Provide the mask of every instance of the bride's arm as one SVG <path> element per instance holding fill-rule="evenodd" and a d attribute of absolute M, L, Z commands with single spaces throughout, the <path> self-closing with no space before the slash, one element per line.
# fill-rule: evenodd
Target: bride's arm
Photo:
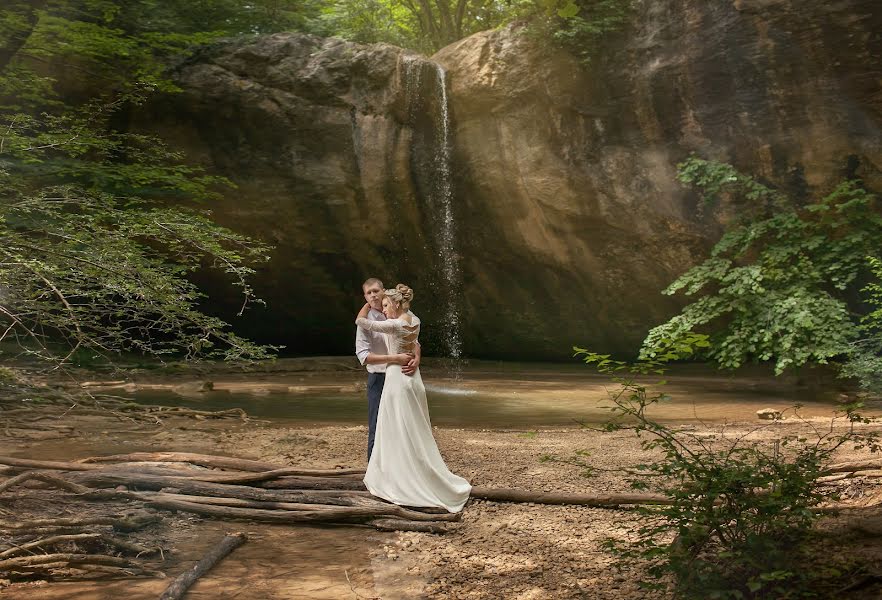
<path fill-rule="evenodd" d="M 367 318 L 369 313 L 370 307 L 370 303 L 365 303 L 357 315 L 355 322 L 357 326 L 365 330 L 369 331 L 385 333 L 393 333 L 395 330 L 395 323 L 392 321 L 374 321 Z"/>
<path fill-rule="evenodd" d="M 357 326 L 368 331 L 384 333 L 396 333 L 401 325 L 396 320 L 376 321 L 370 320 L 365 317 L 359 316 L 355 322 Z"/>

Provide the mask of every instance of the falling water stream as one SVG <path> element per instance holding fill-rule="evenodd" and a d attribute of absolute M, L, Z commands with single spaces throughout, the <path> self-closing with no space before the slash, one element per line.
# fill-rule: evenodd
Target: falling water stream
<path fill-rule="evenodd" d="M 454 360 L 460 359 L 462 355 L 461 318 L 458 301 L 461 288 L 461 270 L 456 241 L 457 237 L 451 164 L 451 125 L 447 90 L 446 73 L 441 66 L 418 57 L 405 57 L 405 92 L 407 96 L 408 116 L 411 126 L 416 124 L 421 111 L 426 111 L 431 103 L 437 102 L 437 114 L 433 120 L 434 132 L 430 180 L 432 184 L 429 201 L 432 211 L 435 263 L 437 270 L 441 276 L 435 291 L 443 303 L 442 319 L 445 324 L 446 334 L 443 338 L 446 356 Z M 424 72 L 430 68 L 434 73 L 434 98 L 422 98 Z"/>
<path fill-rule="evenodd" d="M 447 338 L 449 357 L 453 359 L 461 358 L 462 343 L 460 332 L 460 315 L 457 301 L 461 287 L 461 277 L 459 261 L 456 246 L 456 226 L 453 210 L 453 189 L 451 173 L 450 144 L 450 120 L 445 72 L 441 66 L 436 64 L 437 84 L 441 102 L 441 115 L 439 121 L 440 134 L 437 146 L 437 165 L 438 171 L 437 198 L 441 224 L 438 234 L 439 241 L 438 258 L 440 264 L 448 299 L 444 317 L 450 328 Z"/>

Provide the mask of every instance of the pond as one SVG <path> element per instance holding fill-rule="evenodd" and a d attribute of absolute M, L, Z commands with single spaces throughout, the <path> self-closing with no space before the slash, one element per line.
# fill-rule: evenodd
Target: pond
<path fill-rule="evenodd" d="M 445 427 L 529 429 L 578 425 L 579 421 L 596 425 L 609 417 L 610 394 L 619 388 L 609 377 L 598 375 L 580 364 L 541 364 L 471 361 L 453 371 L 438 364 L 422 369 L 433 425 Z M 200 393 L 200 381 L 165 383 L 141 382 L 131 393 L 134 400 L 148 404 L 169 404 L 205 410 L 221 410 L 240 406 L 252 417 L 285 425 L 362 424 L 366 421 L 365 376 L 360 370 L 227 375 L 212 378 L 213 390 Z M 793 378 L 775 378 L 760 371 L 731 375 L 703 366 L 684 366 L 665 376 L 665 385 L 655 385 L 662 377 L 646 378 L 652 389 L 671 396 L 650 413 L 660 421 L 701 421 L 716 422 L 753 420 L 758 409 L 769 408 L 786 410 L 800 403 L 799 414 L 814 417 L 831 415 L 839 406 L 835 380 L 822 386 L 809 386 Z"/>

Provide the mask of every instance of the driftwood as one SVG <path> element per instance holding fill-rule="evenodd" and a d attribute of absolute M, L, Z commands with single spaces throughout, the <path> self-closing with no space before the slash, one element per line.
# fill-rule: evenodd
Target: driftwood
<path fill-rule="evenodd" d="M 246 486 L 221 484 L 201 481 L 192 478 L 112 471 L 105 472 L 92 471 L 66 474 L 68 478 L 85 486 L 104 488 L 122 486 L 147 490 L 160 491 L 164 489 L 178 493 L 208 496 L 222 496 L 249 500 L 287 502 L 299 502 L 315 504 L 330 504 L 348 506 L 353 506 L 373 497 L 366 491 L 338 490 L 277 490 Z"/>
<path fill-rule="evenodd" d="M 225 536 L 220 543 L 207 554 L 190 570 L 177 577 L 166 589 L 159 600 L 179 600 L 196 580 L 210 570 L 221 560 L 246 541 L 247 537 L 243 532 L 230 534 Z"/>
<path fill-rule="evenodd" d="M 272 523 L 348 523 L 370 521 L 374 517 L 383 516 L 384 511 L 379 509 L 351 507 L 341 508 L 319 508 L 312 510 L 296 511 L 244 508 L 211 505 L 185 501 L 167 497 L 147 500 L 147 504 L 159 508 L 171 509 L 224 519 L 248 520 Z M 403 530 L 412 530 L 407 521 L 401 520 Z"/>
<path fill-rule="evenodd" d="M 84 463 L 127 462 L 177 462 L 188 463 L 200 466 L 250 472 L 268 472 L 283 469 L 290 469 L 289 475 L 322 476 L 353 475 L 364 475 L 364 469 L 297 469 L 284 465 L 247 459 L 191 453 L 159 452 L 151 453 L 141 452 L 128 454 L 86 458 L 77 462 Z"/>
<path fill-rule="evenodd" d="M 661 494 L 579 494 L 557 493 L 533 492 L 524 490 L 497 488 L 473 487 L 471 495 L 472 498 L 503 502 L 530 503 L 557 505 L 581 505 L 599 507 L 609 507 L 638 504 L 642 505 L 671 504 L 671 500 Z"/>
<path fill-rule="evenodd" d="M 0 491 L 31 480 L 37 480 L 75 494 L 84 501 L 134 500 L 152 508 L 189 512 L 215 518 L 282 523 L 299 523 L 376 524 L 377 528 L 422 531 L 443 531 L 449 529 L 442 524 L 459 520 L 461 515 L 434 510 L 424 511 L 399 506 L 371 496 L 360 481 L 360 470 L 330 471 L 336 476 L 329 476 L 327 470 L 308 470 L 290 467 L 260 472 L 216 472 L 194 467 L 189 469 L 163 469 L 147 462 L 134 462 L 106 464 L 102 461 L 73 463 L 0 458 L 0 463 L 15 468 L 37 467 L 54 469 L 51 474 L 44 471 L 29 471 L 6 480 Z M 115 456 L 115 460 L 150 459 L 176 459 L 218 465 L 253 468 L 257 466 L 222 457 L 217 461 L 205 455 L 142 454 Z M 269 489 L 258 487 L 269 483 L 275 486 L 290 485 L 296 489 Z M 55 521 L 53 527 L 74 525 Z M 302 473 L 294 477 L 288 473 Z M 311 487 L 328 488 L 316 490 Z"/>
<path fill-rule="evenodd" d="M 108 565 L 120 567 L 138 567 L 138 565 L 133 563 L 128 559 L 118 557 L 102 555 L 74 554 L 42 554 L 38 555 L 10 558 L 0 561 L 0 572 L 17 568 L 27 567 L 31 565 L 52 564 L 59 563 L 69 565 L 81 564 L 98 565 Z"/>
<path fill-rule="evenodd" d="M 323 516 L 317 515 L 313 520 L 337 520 L 358 519 L 368 516 L 389 516 L 418 521 L 457 521 L 461 518 L 459 513 L 432 514 L 407 509 L 397 505 L 377 502 L 368 506 L 354 506 L 346 507 L 284 502 L 263 502 L 220 497 L 193 496 L 177 494 L 158 493 L 128 492 L 127 497 L 142 500 L 154 506 L 161 506 L 164 502 L 176 508 L 182 502 L 240 509 L 249 509 L 270 510 L 280 514 L 288 512 L 305 513 L 323 513 Z M 236 515 L 248 515 L 248 511 L 243 510 L 229 513 L 232 519 Z M 254 520 L 264 520 L 257 514 Z"/>
<path fill-rule="evenodd" d="M 142 528 L 160 521 L 158 516 L 145 513 L 124 518 L 108 517 L 70 518 L 41 519 L 26 521 L 16 521 L 12 522 L 0 521 L 0 529 L 27 530 L 61 529 L 75 527 L 81 527 L 93 525 L 110 526 L 115 530 L 125 532 L 135 531 Z"/>
<path fill-rule="evenodd" d="M 401 507 L 372 496 L 365 490 L 360 469 L 304 469 L 267 462 L 205 454 L 156 452 L 93 457 L 74 462 L 42 461 L 0 457 L 0 464 L 15 470 L 27 468 L 41 470 L 25 472 L 0 483 L 0 493 L 27 481 L 38 481 L 78 495 L 84 501 L 126 500 L 157 509 L 188 512 L 212 518 L 278 523 L 324 523 L 374 526 L 378 528 L 418 531 L 446 531 L 459 516 L 442 510 Z M 494 501 L 601 507 L 616 507 L 626 505 L 668 505 L 672 500 L 660 494 L 590 494 L 552 493 L 500 488 L 473 487 L 471 498 Z M 878 460 L 833 465 L 829 471 L 837 477 L 877 466 Z M 55 519 L 48 527 L 61 535 L 66 524 Z M 834 512 L 842 507 L 822 508 L 818 512 Z M 157 463 L 172 463 L 173 468 L 161 466 Z M 36 531 L 36 523 L 28 525 Z M 18 529 L 12 522 L 9 529 Z"/>
<path fill-rule="evenodd" d="M 364 471 L 350 470 L 355 472 L 338 474 L 333 472 L 323 471 L 319 474 L 314 471 L 297 468 L 283 468 L 259 473 L 231 474 L 198 474 L 192 476 L 202 481 L 231 484 L 268 482 L 274 480 L 284 479 L 285 487 L 294 487 L 301 482 L 305 485 L 314 484 L 332 486 L 327 489 L 338 489 L 339 484 L 347 482 L 360 484 L 356 489 L 365 489 L 360 480 L 364 475 Z"/>
<path fill-rule="evenodd" d="M 19 467 L 31 469 L 57 470 L 68 471 L 84 471 L 100 469 L 101 467 L 97 465 L 68 462 L 50 461 L 43 461 L 5 457 L 0 457 L 0 465 L 5 465 L 13 467 Z"/>
<path fill-rule="evenodd" d="M 37 480 L 74 493 L 83 493 L 89 491 L 89 489 L 54 475 L 39 471 L 29 471 L 13 477 L 0 484 L 0 494 L 8 489 L 30 480 Z"/>
<path fill-rule="evenodd" d="M 273 480 L 260 482 L 260 487 L 271 489 L 300 489 L 323 490 L 346 490 L 363 491 L 366 489 L 361 479 L 351 479 L 343 477 L 334 478 L 330 477 L 290 477 L 284 476 Z"/>
<path fill-rule="evenodd" d="M 823 471 L 826 474 L 845 473 L 850 472 L 867 471 L 882 470 L 882 459 L 869 459 L 865 460 L 839 463 L 830 466 Z"/>

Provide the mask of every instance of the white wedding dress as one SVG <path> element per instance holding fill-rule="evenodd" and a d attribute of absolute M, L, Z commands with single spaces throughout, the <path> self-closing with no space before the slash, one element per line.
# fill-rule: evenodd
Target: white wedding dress
<path fill-rule="evenodd" d="M 469 497 L 471 490 L 469 482 L 449 471 L 441 456 L 432 433 L 425 389 L 418 369 L 412 376 L 403 375 L 400 365 L 388 364 L 377 421 L 375 442 L 364 480 L 366 487 L 372 494 L 399 505 L 418 507 L 442 507 L 451 512 L 459 512 Z M 411 325 L 401 318 L 378 321 L 357 318 L 358 327 L 385 334 L 389 353 L 394 354 L 412 351 L 419 334 L 420 320 L 409 312 L 412 319 Z"/>

